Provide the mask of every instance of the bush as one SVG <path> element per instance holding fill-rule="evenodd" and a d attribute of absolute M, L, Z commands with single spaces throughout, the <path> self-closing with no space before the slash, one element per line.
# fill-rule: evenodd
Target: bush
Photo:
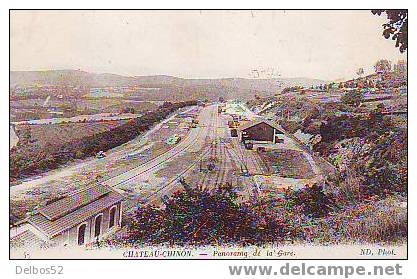
<path fill-rule="evenodd" d="M 379 196 L 382 198 L 392 194 L 406 194 L 407 190 L 408 171 L 407 164 L 407 133 L 403 129 L 394 131 L 386 132 L 375 139 L 373 137 L 365 139 L 358 138 L 343 142 L 343 149 L 335 151 L 329 159 L 335 159 L 340 169 L 338 174 L 328 180 L 328 186 L 337 197 L 345 203 L 353 202 L 356 200 L 362 200 L 374 196 Z M 330 148 L 325 149 L 324 142 L 315 146 L 316 150 L 320 150 L 321 154 L 328 152 Z"/>
<path fill-rule="evenodd" d="M 399 207 L 396 200 L 392 198 L 375 203 L 375 205 L 371 204 L 363 204 L 364 209 L 360 207 L 356 210 L 359 210 L 360 217 L 347 223 L 346 230 L 344 233 L 357 242 L 374 243 L 386 243 L 401 242 L 405 239 L 407 239 L 408 229 L 407 209 Z"/>
<path fill-rule="evenodd" d="M 121 243 L 134 246 L 167 244 L 184 246 L 227 245 L 263 245 L 302 242 L 324 244 L 355 243 L 377 243 L 402 242 L 407 236 L 407 209 L 399 206 L 401 199 L 391 196 L 385 200 L 379 201 L 375 198 L 359 200 L 355 203 L 340 204 L 336 205 L 336 198 L 325 192 L 321 186 L 317 185 L 297 191 L 287 190 L 283 196 L 273 196 L 269 198 L 261 198 L 256 202 L 237 204 L 232 189 L 227 189 L 211 191 L 199 188 L 192 188 L 185 184 L 184 190 L 176 192 L 169 198 L 164 198 L 164 206 L 159 208 L 152 205 L 147 205 L 139 208 L 128 226 L 128 233 L 122 238 Z"/>
<path fill-rule="evenodd" d="M 302 128 L 301 124 L 298 124 L 300 123 L 294 121 L 282 120 L 281 122 L 280 120 L 280 125 L 288 132 L 292 134 L 296 132 L 298 130 Z"/>
<path fill-rule="evenodd" d="M 384 197 L 388 194 L 397 193 L 401 193 L 403 194 L 407 192 L 408 175 L 407 158 L 407 132 L 399 130 L 386 133 L 380 136 L 371 150 L 361 158 L 363 162 L 359 167 L 364 176 L 362 191 L 369 195 L 379 195 Z"/>
<path fill-rule="evenodd" d="M 344 104 L 357 107 L 358 106 L 363 102 L 364 98 L 362 93 L 357 90 L 353 90 L 344 94 L 341 98 L 341 102 Z"/>
<path fill-rule="evenodd" d="M 334 116 L 334 115 L 326 117 L 325 121 L 321 122 L 320 133 L 322 138 L 321 143 L 331 144 L 345 139 L 357 137 L 371 140 L 372 141 L 376 140 L 379 136 L 394 129 L 390 120 L 386 117 L 379 117 L 372 113 L 369 117 L 363 116 L 350 116 L 346 115 L 338 116 Z"/>
<path fill-rule="evenodd" d="M 360 201 L 356 204 L 343 207 L 328 217 L 320 220 L 312 229 L 312 233 L 311 237 L 313 241 L 320 243 L 326 242 L 335 244 L 342 243 L 355 244 L 353 243 L 365 244 L 376 243 L 380 244 L 395 243 L 402 243 L 407 240 L 408 227 L 407 214 L 407 208 L 399 207 L 399 200 L 392 196 L 384 200 L 379 201 L 372 199 L 365 201 Z"/>
<path fill-rule="evenodd" d="M 317 183 L 310 187 L 307 187 L 297 191 L 287 192 L 287 200 L 289 200 L 291 204 L 295 206 L 299 206 L 304 214 L 313 218 L 320 218 L 325 216 L 331 211 L 335 204 L 333 197 L 328 194 L 324 194 L 323 187 Z"/>
<path fill-rule="evenodd" d="M 289 235 L 293 234 L 294 229 L 289 223 L 290 219 L 281 218 L 270 211 L 262 211 L 249 204 L 238 204 L 235 199 L 235 195 L 228 189 L 220 189 L 213 191 L 185 186 L 185 190 L 175 192 L 170 198 L 164 199 L 165 208 L 156 208 L 149 205 L 137 210 L 134 222 L 129 226 L 126 241 L 135 244 L 161 244 L 165 243 L 173 245 L 196 245 L 231 244 L 247 245 L 271 242 L 281 242 Z"/>

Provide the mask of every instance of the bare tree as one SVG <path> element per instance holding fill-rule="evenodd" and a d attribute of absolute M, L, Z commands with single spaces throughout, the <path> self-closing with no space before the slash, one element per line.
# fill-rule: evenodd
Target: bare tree
<path fill-rule="evenodd" d="M 359 78 L 363 76 L 364 74 L 364 70 L 362 67 L 360 68 L 356 71 L 356 75 L 357 74 Z"/>
<path fill-rule="evenodd" d="M 386 73 L 390 72 L 392 67 L 391 66 L 391 62 L 389 60 L 385 59 L 380 59 L 375 63 L 374 68 L 376 73 Z"/>

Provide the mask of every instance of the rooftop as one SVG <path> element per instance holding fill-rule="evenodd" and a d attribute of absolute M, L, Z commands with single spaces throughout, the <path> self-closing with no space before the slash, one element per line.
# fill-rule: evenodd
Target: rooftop
<path fill-rule="evenodd" d="M 77 192 L 64 198 L 43 207 L 35 214 L 28 219 L 29 223 L 39 230 L 44 233 L 50 238 L 79 224 L 103 210 L 123 200 L 123 196 L 114 191 L 109 186 L 98 184 L 92 186 Z"/>
<path fill-rule="evenodd" d="M 70 195 L 51 203 L 39 209 L 39 213 L 46 217 L 49 220 L 55 220 L 95 200 L 110 192 L 111 188 L 108 186 L 101 184 L 94 184 L 94 185 L 76 192 Z"/>
<path fill-rule="evenodd" d="M 242 131 L 259 124 L 261 123 L 265 123 L 270 126 L 282 132 L 283 133 L 285 133 L 285 131 L 281 126 L 266 119 L 262 118 L 256 118 L 256 119 L 243 124 L 238 128 Z"/>

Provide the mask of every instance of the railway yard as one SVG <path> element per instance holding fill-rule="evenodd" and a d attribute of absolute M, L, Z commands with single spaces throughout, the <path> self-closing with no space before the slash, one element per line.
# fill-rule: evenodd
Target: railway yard
<path fill-rule="evenodd" d="M 71 164 L 11 187 L 11 205 L 12 213 L 23 219 L 22 212 L 27 212 L 38 205 L 54 199 L 69 192 L 98 181 L 114 188 L 125 196 L 124 212 L 128 213 L 135 206 L 146 203 L 160 204 L 163 198 L 182 188 L 180 180 L 195 186 L 211 189 L 226 186 L 232 187 L 242 201 L 252 198 L 259 191 L 266 191 L 275 184 L 274 188 L 281 188 L 302 186 L 317 178 L 320 173 L 313 173 L 312 169 L 318 169 L 310 159 L 303 167 L 310 169 L 301 173 L 310 173 L 305 177 L 278 177 L 278 174 L 271 174 L 271 163 L 257 150 L 247 150 L 237 137 L 232 137 L 228 124 L 234 113 L 242 113 L 241 117 L 254 117 L 254 113 L 248 114 L 245 108 L 235 111 L 236 104 L 231 105 L 233 112 L 227 109 L 219 113 L 219 104 L 212 104 L 205 107 L 193 107 L 180 111 L 157 125 L 143 136 L 106 152 L 106 158 L 92 158 Z M 168 145 L 166 139 L 175 133 L 181 139 L 174 145 Z M 195 119 L 198 125 L 190 126 L 190 119 Z M 286 148 L 293 145 L 297 150 L 295 143 L 288 143 Z M 286 152 L 284 147 L 280 153 Z"/>
<path fill-rule="evenodd" d="M 133 259 L 299 259 L 408 259 L 408 162 L 408 9 L 310 10 L 180 10 L 83 10 L 79 11 L 9 9 L 9 83 L 8 109 L 9 135 L 8 171 L 9 175 L 9 259 L 73 259 Z M 16 266 L 16 274 L 46 274 L 57 266 L 39 267 Z M 257 275 L 247 266 L 229 266 L 230 275 Z M 104 272 L 118 275 L 121 270 L 106 266 Z M 262 275 L 276 275 L 256 267 Z"/>
<path fill-rule="evenodd" d="M 310 227 L 313 233 L 303 230 L 298 239 L 314 239 L 318 235 L 322 238 L 339 232 L 333 232 L 334 227 L 327 228 L 328 223 L 336 222 L 345 215 L 344 209 L 339 211 L 323 204 L 336 202 L 344 199 L 335 187 L 327 182 L 338 169 L 327 160 L 332 159 L 319 154 L 284 127 L 278 119 L 271 118 L 247 103 L 236 101 L 198 103 L 180 108 L 169 114 L 134 139 L 109 150 L 101 151 L 95 156 L 71 161 L 57 168 L 35 176 L 21 179 L 10 187 L 11 239 L 17 249 L 12 253 L 22 253 L 18 245 L 36 245 L 32 235 L 26 238 L 23 230 L 37 232 L 36 224 L 31 227 L 33 218 L 48 208 L 83 192 L 89 192 L 85 198 L 93 204 L 112 195 L 117 195 L 121 198 L 118 229 L 113 231 L 107 224 L 101 229 L 94 227 L 89 232 L 106 232 L 99 236 L 90 236 L 86 247 L 94 247 L 100 243 L 104 245 L 135 245 L 136 236 L 156 238 L 173 222 L 173 229 L 186 225 L 185 230 L 174 231 L 174 235 L 192 233 L 193 240 L 199 233 L 207 233 L 208 220 L 204 213 L 208 211 L 219 216 L 215 223 L 222 227 L 239 213 L 213 213 L 214 208 L 223 208 L 225 199 L 233 199 L 233 205 L 227 210 L 255 210 L 260 235 L 268 224 L 269 213 L 276 215 L 279 224 L 288 223 L 287 229 L 294 228 L 293 232 L 285 232 L 280 236 L 282 241 L 292 241 L 288 234 L 297 232 L 297 225 Z M 378 214 L 387 208 L 395 210 L 394 214 L 402 225 L 404 217 L 404 199 L 398 198 L 393 202 L 387 199 L 380 207 L 370 210 L 368 214 Z M 344 222 L 355 230 L 362 217 L 361 212 L 349 207 L 359 218 Z M 67 215 L 78 214 L 90 205 L 77 207 L 80 198 L 74 198 L 72 211 Z M 112 192 L 96 200 L 96 187 L 107 187 Z M 212 208 L 204 203 L 214 197 L 220 197 L 220 203 Z M 61 243 L 52 236 L 45 240 L 52 247 Z M 64 243 L 69 243 L 70 235 L 63 229 Z M 62 222 L 58 219 L 49 221 L 51 228 Z M 88 123 L 67 123 L 71 125 L 86 125 L 85 133 L 89 132 Z M 80 136 L 69 129 L 67 135 L 73 138 Z M 90 218 L 97 218 L 100 214 L 95 208 Z M 85 241 L 78 238 L 75 243 L 82 246 Z M 30 132 L 40 139 L 44 134 Z M 49 124 L 40 128 L 48 130 L 49 126 L 61 124 Z M 199 201 L 195 193 L 200 193 L 204 197 Z M 180 202 L 189 202 L 189 209 Z M 351 241 L 348 237 L 337 241 Z M 276 232 L 271 232 L 271 237 L 276 237 Z M 357 237 L 366 238 L 367 233 Z M 95 219 L 89 224 L 98 224 Z M 109 211 L 116 206 L 110 204 Z M 191 218 L 184 224 L 184 218 Z M 370 206 L 366 200 L 362 203 Z M 35 124 L 31 129 L 38 129 Z M 325 215 L 331 210 L 332 214 Z"/>

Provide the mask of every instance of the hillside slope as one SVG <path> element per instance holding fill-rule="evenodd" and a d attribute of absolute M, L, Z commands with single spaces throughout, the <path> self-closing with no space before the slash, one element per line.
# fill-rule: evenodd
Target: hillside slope
<path fill-rule="evenodd" d="M 47 86 L 51 85 L 64 86 L 103 87 L 134 86 L 160 88 L 160 90 L 151 92 L 143 92 L 143 98 L 147 99 L 162 100 L 190 97 L 190 93 L 197 95 L 194 97 L 213 99 L 221 96 L 227 99 L 241 98 L 246 99 L 253 98 L 254 94 L 264 96 L 274 94 L 281 91 L 285 86 L 303 85 L 308 86 L 322 83 L 324 81 L 319 80 L 303 78 L 257 79 L 233 78 L 209 79 L 186 79 L 170 76 L 161 75 L 149 76 L 125 76 L 105 73 L 101 74 L 93 73 L 77 70 L 52 70 L 48 71 L 10 71 L 10 88 L 34 86 Z"/>

